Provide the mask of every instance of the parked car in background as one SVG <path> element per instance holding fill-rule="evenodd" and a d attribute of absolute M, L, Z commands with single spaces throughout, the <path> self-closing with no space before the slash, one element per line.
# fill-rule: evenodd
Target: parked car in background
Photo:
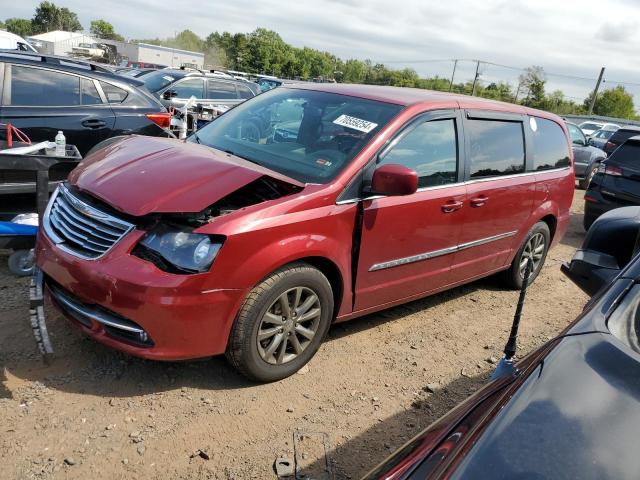
<path fill-rule="evenodd" d="M 589 137 L 587 141 L 589 146 L 590 145 L 600 149 L 603 149 L 609 138 L 614 134 L 616 130 L 606 130 L 602 129 L 595 132 Z"/>
<path fill-rule="evenodd" d="M 566 121 L 566 123 L 572 143 L 572 147 L 574 155 L 574 164 L 576 180 L 578 181 L 580 188 L 586 188 L 597 169 L 599 165 L 607 156 L 604 151 L 588 144 L 588 141 L 582 130 L 576 125 Z"/>
<path fill-rule="evenodd" d="M 585 136 L 589 136 L 590 135 L 596 131 L 602 129 L 605 123 L 601 122 L 586 121 L 579 124 L 579 128 L 581 129 Z"/>
<path fill-rule="evenodd" d="M 640 205 L 640 135 L 628 139 L 613 152 L 601 165 L 593 178 L 585 195 L 584 227 L 588 230 L 594 220 L 607 211 L 617 208 L 633 205 Z"/>
<path fill-rule="evenodd" d="M 204 357 L 223 353 L 240 372 L 257 381 L 273 381 L 293 374 L 315 355 L 332 321 L 340 322 L 498 273 L 509 288 L 520 288 L 528 258 L 534 261 L 533 279 L 540 273 L 550 246 L 561 240 L 567 228 L 574 187 L 569 137 L 560 117 L 521 106 L 413 89 L 360 85 L 308 84 L 273 89 L 233 108 L 184 141 L 130 136 L 87 156 L 50 200 L 36 248 L 37 261 L 56 304 L 82 331 L 108 346 L 142 357 L 165 360 Z M 275 135 L 280 123 L 299 122 L 296 141 L 278 141 Z M 245 136 L 245 126 L 259 119 L 270 127 L 257 136 Z M 331 122 L 336 129 L 324 130 L 322 121 L 337 110 L 344 112 Z M 79 217 L 89 229 L 79 238 L 76 224 L 67 219 Z"/>
<path fill-rule="evenodd" d="M 37 53 L 37 51 L 28 41 L 21 37 L 13 33 L 2 30 L 0 30 L 0 50 L 14 50 L 28 52 Z"/>
<path fill-rule="evenodd" d="M 18 53 L 0 52 L 0 123 L 10 123 L 20 129 L 34 142 L 53 140 L 59 130 L 63 131 L 68 144 L 75 145 L 83 156 L 94 146 L 109 137 L 132 134 L 155 136 L 166 136 L 171 116 L 157 99 L 138 87 L 141 82 L 119 76 L 100 66 L 83 61 L 23 52 Z M 6 192 L 33 191 L 34 185 L 30 175 L 24 172 L 5 172 L 0 180 Z M 52 169 L 51 180 L 63 180 L 68 173 L 68 165 L 63 165 L 60 170 Z"/>
<path fill-rule="evenodd" d="M 630 138 L 637 135 L 640 135 L 640 127 L 634 126 L 624 126 L 617 130 L 608 140 L 603 149 L 607 155 L 611 155 L 616 148 Z"/>
<path fill-rule="evenodd" d="M 640 458 L 637 454 L 637 431 L 634 419 L 640 417 L 640 339 L 637 325 L 640 302 L 640 258 L 637 254 L 640 208 L 634 207 L 608 213 L 599 219 L 570 264 L 563 266 L 563 271 L 591 296 L 600 290 L 589 302 L 579 318 L 559 335 L 525 357 L 517 365 L 517 369 L 495 379 L 419 434 L 366 476 L 364 480 L 385 479 L 553 479 L 636 480 L 640 471 Z"/>
<path fill-rule="evenodd" d="M 141 68 L 139 69 L 132 69 L 122 70 L 118 72 L 117 73 L 122 76 L 127 77 L 134 78 L 138 78 L 151 72 L 154 72 L 158 70 L 154 68 Z"/>
<path fill-rule="evenodd" d="M 260 89 L 257 84 L 243 79 L 237 79 L 228 74 L 220 73 L 208 73 L 190 69 L 163 69 L 143 75 L 140 79 L 151 93 L 161 100 L 165 106 L 178 108 L 182 106 L 193 96 L 201 103 L 212 103 L 218 105 L 234 106 L 260 93 Z"/>

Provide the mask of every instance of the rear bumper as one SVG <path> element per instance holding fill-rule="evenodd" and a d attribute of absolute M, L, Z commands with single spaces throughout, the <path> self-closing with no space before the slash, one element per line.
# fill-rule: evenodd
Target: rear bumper
<path fill-rule="evenodd" d="M 43 271 L 54 305 L 85 334 L 108 346 L 135 356 L 159 360 L 178 360 L 204 357 L 224 353 L 232 323 L 247 291 L 239 289 L 206 289 L 204 275 L 173 275 L 162 272 L 151 264 L 128 254 L 126 242 L 116 245 L 111 252 L 99 260 L 83 260 L 66 253 L 53 245 L 44 234 L 40 234 L 36 246 L 37 265 Z M 148 335 L 149 342 L 145 343 L 140 331 Z M 129 332 L 121 327 L 130 326 Z"/>

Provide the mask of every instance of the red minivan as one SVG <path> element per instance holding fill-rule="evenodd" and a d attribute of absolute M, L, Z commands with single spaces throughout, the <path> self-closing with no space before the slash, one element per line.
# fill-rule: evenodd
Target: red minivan
<path fill-rule="evenodd" d="M 140 357 L 165 360 L 188 359 L 225 353 L 237 370 L 254 380 L 273 381 L 292 374 L 312 358 L 332 322 L 341 322 L 500 272 L 507 286 L 520 287 L 528 258 L 534 259 L 533 279 L 543 266 L 548 249 L 566 233 L 574 186 L 571 149 L 565 124 L 555 115 L 515 105 L 415 89 L 341 84 L 301 84 L 274 89 L 235 107 L 185 141 L 135 136 L 110 140 L 85 158 L 51 197 L 37 244 L 37 265 L 43 272 L 50 298 L 76 326 L 99 342 Z"/>

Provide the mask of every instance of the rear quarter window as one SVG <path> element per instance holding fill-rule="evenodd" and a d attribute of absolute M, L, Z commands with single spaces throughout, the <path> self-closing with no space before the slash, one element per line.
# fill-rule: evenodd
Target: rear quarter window
<path fill-rule="evenodd" d="M 628 141 L 622 145 L 611 154 L 610 161 L 622 166 L 631 167 L 636 169 L 640 168 L 640 142 L 633 140 L 635 141 Z"/>
<path fill-rule="evenodd" d="M 614 143 L 618 144 L 622 143 L 633 136 L 640 135 L 640 130 L 634 130 L 620 129 L 614 133 L 610 139 Z"/>
<path fill-rule="evenodd" d="M 108 103 L 113 104 L 118 104 L 122 103 L 126 100 L 128 96 L 128 92 L 125 90 L 108 83 L 101 81 L 100 84 L 104 93 Z"/>
<path fill-rule="evenodd" d="M 533 133 L 533 144 L 534 148 L 533 163 L 533 170 L 536 171 L 567 167 L 570 165 L 570 156 L 568 143 L 563 130 L 558 124 L 550 120 L 539 118 L 535 118 L 537 129 Z"/>

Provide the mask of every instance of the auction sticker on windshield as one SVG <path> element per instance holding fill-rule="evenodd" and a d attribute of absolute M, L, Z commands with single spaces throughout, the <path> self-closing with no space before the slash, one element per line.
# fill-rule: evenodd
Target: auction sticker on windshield
<path fill-rule="evenodd" d="M 378 126 L 378 124 L 354 117 L 343 114 L 333 121 L 333 123 L 339 125 L 366 133 L 368 133 Z"/>

